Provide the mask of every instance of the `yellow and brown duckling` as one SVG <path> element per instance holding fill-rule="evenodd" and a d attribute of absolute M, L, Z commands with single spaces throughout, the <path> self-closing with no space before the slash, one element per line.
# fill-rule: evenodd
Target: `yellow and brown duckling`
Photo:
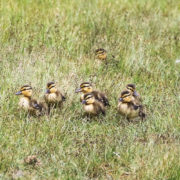
<path fill-rule="evenodd" d="M 142 101 L 142 100 L 139 94 L 137 93 L 135 84 L 127 84 L 126 87 L 127 91 L 129 91 L 135 99 L 135 100 L 137 103 Z"/>
<path fill-rule="evenodd" d="M 127 117 L 128 120 L 131 119 L 138 117 L 141 117 L 142 121 L 145 117 L 145 113 L 143 112 L 143 108 L 141 104 L 137 104 L 135 101 L 135 99 L 132 94 L 128 91 L 127 90 L 122 92 L 120 97 L 119 99 L 118 106 L 118 110 L 120 114 L 126 117 Z"/>
<path fill-rule="evenodd" d="M 91 115 L 95 115 L 93 116 L 100 114 L 101 112 L 104 116 L 105 114 L 105 108 L 104 106 L 100 101 L 96 100 L 95 96 L 91 93 L 88 93 L 84 95 L 84 100 L 82 101 L 83 107 L 86 113 L 86 114 Z"/>
<path fill-rule="evenodd" d="M 97 49 L 95 52 L 96 58 L 98 58 L 100 60 L 106 60 L 107 58 L 107 51 L 105 49 L 101 48 Z"/>
<path fill-rule="evenodd" d="M 63 100 L 64 102 L 66 98 L 62 94 L 57 88 L 55 82 L 49 82 L 48 84 L 47 82 L 47 87 L 46 94 L 44 96 L 45 102 L 47 103 L 48 107 L 48 113 L 50 113 L 50 109 L 54 107 L 61 107 L 61 106 L 63 102 Z"/>
<path fill-rule="evenodd" d="M 25 85 L 21 87 L 20 91 L 17 92 L 16 95 L 22 95 L 24 96 L 20 98 L 19 105 L 20 108 L 23 109 L 28 112 L 29 115 L 33 115 L 37 116 L 44 115 L 47 111 L 47 105 L 46 107 L 45 103 L 40 102 L 36 101 L 38 100 L 32 99 L 32 87 L 29 85 Z"/>
<path fill-rule="evenodd" d="M 109 102 L 105 94 L 101 92 L 97 91 L 94 91 L 92 87 L 91 83 L 87 82 L 83 82 L 80 86 L 80 88 L 76 89 L 75 93 L 76 92 L 77 93 L 81 92 L 83 93 L 80 98 L 81 103 L 84 99 L 85 94 L 88 93 L 92 93 L 94 95 L 95 99 L 99 101 L 105 106 L 109 106 Z"/>

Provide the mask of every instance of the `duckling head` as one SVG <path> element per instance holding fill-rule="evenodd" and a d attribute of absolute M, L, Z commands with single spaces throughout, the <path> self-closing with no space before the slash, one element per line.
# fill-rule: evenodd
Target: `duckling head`
<path fill-rule="evenodd" d="M 57 92 L 57 88 L 55 82 L 48 82 L 47 85 L 46 93 L 49 94 Z"/>
<path fill-rule="evenodd" d="M 101 48 L 97 49 L 95 52 L 95 56 L 96 54 L 97 58 L 102 59 L 106 59 L 107 55 L 107 51 L 105 49 Z"/>
<path fill-rule="evenodd" d="M 130 92 L 128 91 L 123 91 L 121 94 L 121 95 L 119 99 L 120 102 L 123 102 L 128 103 L 133 101 L 133 98 Z"/>
<path fill-rule="evenodd" d="M 92 93 L 87 93 L 86 95 L 85 93 L 84 100 L 83 99 L 82 104 L 89 105 L 94 103 L 95 102 L 95 98 Z"/>
<path fill-rule="evenodd" d="M 17 92 L 16 95 L 24 95 L 26 97 L 31 97 L 32 95 L 32 87 L 28 85 L 25 85 L 21 87 L 20 91 Z"/>
<path fill-rule="evenodd" d="M 93 91 L 92 86 L 89 82 L 85 82 L 81 84 L 80 87 L 81 88 L 76 89 L 75 93 L 76 91 L 76 93 L 83 92 L 84 94 L 87 93 L 91 93 Z"/>
<path fill-rule="evenodd" d="M 126 89 L 127 87 L 127 90 L 131 92 L 134 96 L 138 96 L 137 91 L 136 93 L 136 88 L 135 84 L 127 84 Z"/>
<path fill-rule="evenodd" d="M 106 54 L 107 52 L 105 49 L 101 48 L 97 49 L 96 49 L 95 53 L 96 55 L 101 54 Z"/>

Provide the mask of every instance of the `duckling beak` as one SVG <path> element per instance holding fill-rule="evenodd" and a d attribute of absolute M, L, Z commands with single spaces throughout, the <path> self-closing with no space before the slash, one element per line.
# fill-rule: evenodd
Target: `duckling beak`
<path fill-rule="evenodd" d="M 82 104 L 86 104 L 86 100 L 84 100 L 83 99 Z"/>
<path fill-rule="evenodd" d="M 22 93 L 22 91 L 19 91 L 15 94 L 17 95 L 21 95 Z"/>
<path fill-rule="evenodd" d="M 76 93 L 82 92 L 82 90 L 83 89 L 79 88 L 75 90 L 75 94 Z"/>
<path fill-rule="evenodd" d="M 46 94 L 49 94 L 50 92 L 50 90 L 48 88 L 46 91 Z"/>
<path fill-rule="evenodd" d="M 119 101 L 122 102 L 123 100 L 123 98 L 119 98 Z"/>
<path fill-rule="evenodd" d="M 138 96 L 138 94 L 135 90 L 133 94 L 134 96 Z"/>

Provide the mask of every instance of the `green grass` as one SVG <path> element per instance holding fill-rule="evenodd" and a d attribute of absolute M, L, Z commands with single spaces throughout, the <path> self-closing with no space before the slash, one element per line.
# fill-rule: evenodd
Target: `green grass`
<path fill-rule="evenodd" d="M 163 179 L 171 180 L 180 179 L 180 137 L 180 118 L 179 114 L 180 104 L 180 93 L 179 89 L 180 79 L 180 64 L 175 64 L 175 60 L 180 58 L 180 2 L 176 0 L 154 0 L 150 1 L 142 0 L 135 1 L 131 0 L 93 0 L 89 1 L 83 0 L 1 0 L 0 5 L 0 124 L 0 179 L 7 179 L 17 178 L 24 179 L 145 179 Z M 41 99 L 45 91 L 46 83 L 53 80 L 57 82 L 62 92 L 66 94 L 67 100 L 62 110 L 55 110 L 50 119 L 46 117 L 38 118 L 29 118 L 18 110 L 18 97 L 14 94 L 23 84 L 31 84 L 34 89 L 34 97 Z M 83 116 L 83 112 L 78 95 L 73 92 L 84 81 L 91 81 L 95 88 L 105 92 L 109 98 L 111 107 L 107 109 L 106 117 L 100 117 L 89 121 Z M 147 113 L 147 121 L 136 123 L 129 123 L 117 113 L 117 98 L 127 83 L 135 83 L 142 97 Z M 95 60 L 94 53 L 95 48 L 105 48 L 108 52 L 109 63 L 107 67 Z M 29 155 L 36 155 L 42 163 L 39 167 L 24 164 L 24 159 Z M 111 56 L 115 55 L 115 61 Z"/>

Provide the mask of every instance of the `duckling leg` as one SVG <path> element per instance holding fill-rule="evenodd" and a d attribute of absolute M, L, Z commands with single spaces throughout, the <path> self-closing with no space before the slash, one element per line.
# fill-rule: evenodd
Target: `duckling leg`
<path fill-rule="evenodd" d="M 90 114 L 84 113 L 82 117 L 83 119 L 86 118 L 86 121 L 90 121 L 92 117 Z"/>
<path fill-rule="evenodd" d="M 144 119 L 146 116 L 147 115 L 143 112 L 143 108 L 144 107 L 140 106 L 139 115 L 143 121 Z"/>
<path fill-rule="evenodd" d="M 48 113 L 47 111 L 48 115 L 50 115 L 51 107 L 52 106 L 48 105 Z"/>

